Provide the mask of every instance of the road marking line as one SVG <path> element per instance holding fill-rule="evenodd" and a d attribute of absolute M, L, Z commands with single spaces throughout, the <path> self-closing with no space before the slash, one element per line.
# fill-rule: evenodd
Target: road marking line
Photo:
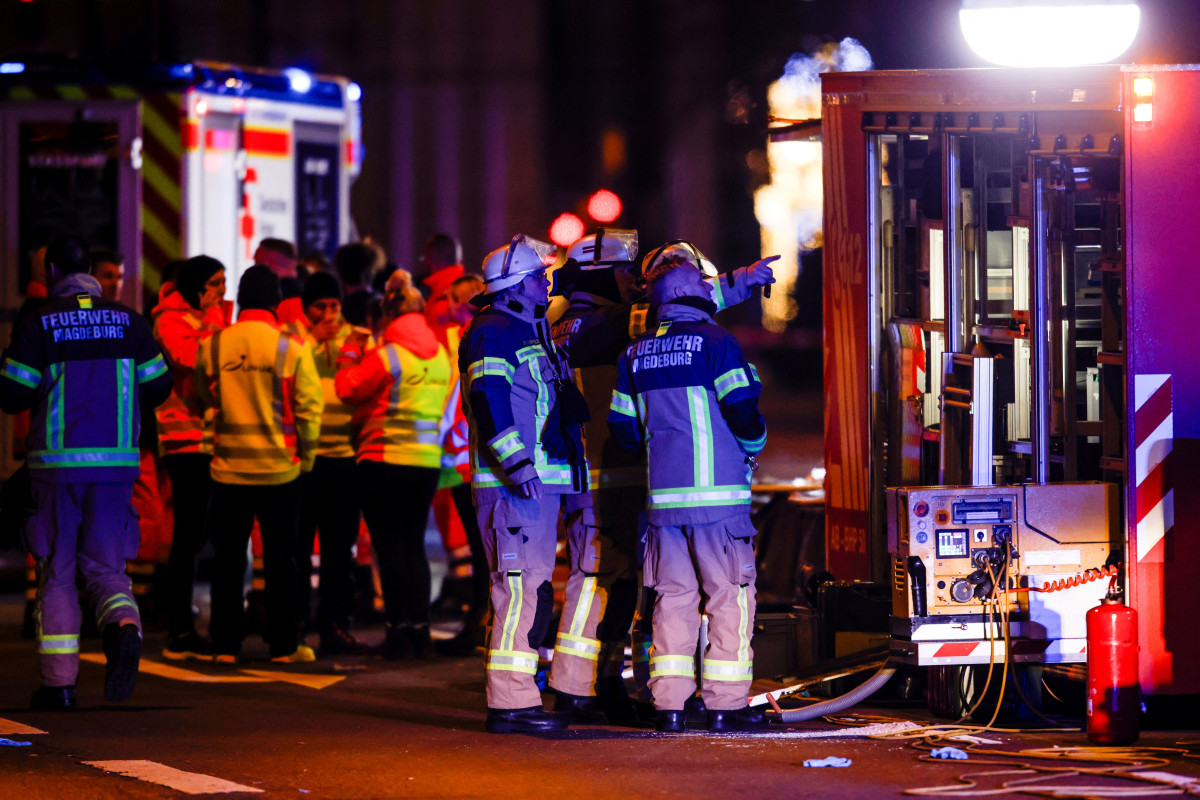
<path fill-rule="evenodd" d="M 326 688 L 345 679 L 346 675 L 328 675 L 301 673 L 292 673 L 243 669 L 242 672 L 258 677 L 266 681 L 286 682 L 318 690 Z"/>
<path fill-rule="evenodd" d="M 19 735 L 45 734 L 45 731 L 11 720 L 0 718 L 0 736 Z"/>
<path fill-rule="evenodd" d="M 263 793 L 263 789 L 243 785 L 211 776 L 179 770 L 153 761 L 137 760 L 114 760 L 112 761 L 85 761 L 84 764 L 107 772 L 114 773 L 165 786 L 189 794 L 228 793 L 240 792 L 255 793 Z"/>
<path fill-rule="evenodd" d="M 244 669 L 236 673 L 222 674 L 206 674 L 145 659 L 141 659 L 139 668 L 140 672 L 178 681 L 200 683 L 254 683 L 283 682 L 320 690 L 344 680 L 346 675 L 328 675 Z M 79 659 L 92 663 L 103 664 L 107 661 L 104 655 L 96 653 L 81 653 Z"/>

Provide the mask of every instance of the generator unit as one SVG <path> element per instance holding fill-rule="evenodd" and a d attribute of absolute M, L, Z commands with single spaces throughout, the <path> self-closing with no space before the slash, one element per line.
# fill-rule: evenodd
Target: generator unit
<path fill-rule="evenodd" d="M 891 488 L 887 492 L 889 550 L 893 558 L 892 657 L 900 662 L 918 665 L 984 664 L 1006 659 L 1006 642 L 998 611 L 1006 602 L 1012 660 L 1019 662 L 1082 662 L 1086 660 L 1085 613 L 1099 602 L 1121 556 L 1117 486 L 1100 482 L 1037 485 Z"/>

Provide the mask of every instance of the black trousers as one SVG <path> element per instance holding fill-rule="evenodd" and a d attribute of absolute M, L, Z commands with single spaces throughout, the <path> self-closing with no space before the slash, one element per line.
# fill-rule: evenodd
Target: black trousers
<path fill-rule="evenodd" d="M 377 559 L 383 591 L 386 622 L 390 625 L 428 625 L 431 587 L 430 568 L 424 541 L 428 517 L 439 476 L 439 469 L 364 461 L 358 464 L 361 479 L 363 511 Z"/>
<path fill-rule="evenodd" d="M 298 606 L 301 621 L 307 625 L 311 608 L 312 555 L 315 536 L 319 536 L 320 560 L 316 622 L 319 629 L 334 624 L 344 629 L 348 627 L 353 604 L 354 588 L 351 552 L 357 538 L 360 517 L 359 480 L 354 457 L 338 458 L 317 457 L 312 471 L 301 477 L 302 492 L 298 544 L 296 555 L 298 574 Z"/>
<path fill-rule="evenodd" d="M 277 485 L 251 485 L 229 484 L 214 481 L 210 514 L 210 527 L 216 560 L 212 585 L 212 617 L 210 633 L 217 654 L 238 654 L 245 635 L 244 604 L 244 582 L 247 563 L 247 547 L 255 518 L 259 521 L 266 581 L 267 631 L 266 638 L 272 657 L 290 654 L 296 650 L 298 639 L 297 611 L 295 607 L 297 576 L 295 556 L 299 517 L 300 483 L 299 479 Z"/>
<path fill-rule="evenodd" d="M 162 461 L 171 481 L 174 515 L 172 542 L 167 567 L 167 585 L 165 591 L 165 600 L 170 635 L 175 636 L 190 632 L 194 629 L 193 600 L 197 556 L 207 540 L 206 523 L 213 484 L 210 473 L 211 455 L 199 453 L 180 453 L 164 456 Z"/>
<path fill-rule="evenodd" d="M 476 512 L 473 502 L 470 483 L 465 483 L 451 488 L 451 494 L 457 511 L 464 527 L 471 553 L 472 571 L 472 588 L 468 620 L 482 621 L 486 616 L 490 599 L 490 571 Z"/>

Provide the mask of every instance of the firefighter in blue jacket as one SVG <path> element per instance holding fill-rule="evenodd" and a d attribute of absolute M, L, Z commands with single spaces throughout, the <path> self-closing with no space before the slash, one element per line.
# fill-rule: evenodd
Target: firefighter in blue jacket
<path fill-rule="evenodd" d="M 649 686 L 654 698 L 659 731 L 682 731 L 685 726 L 684 704 L 695 692 L 694 656 L 699 632 L 701 592 L 709 620 L 708 645 L 702 660 L 701 696 L 708 711 L 708 729 L 716 731 L 752 730 L 765 726 L 764 715 L 746 705 L 752 674 L 751 640 L 755 607 L 755 563 L 749 507 L 753 457 L 765 447 L 766 428 L 757 406 L 762 386 L 733 336 L 713 322 L 712 286 L 704 281 L 704 260 L 683 248 L 653 262 L 647 274 L 650 301 L 660 305 L 656 330 L 634 341 L 621 357 L 608 420 L 613 437 L 628 449 L 646 447 L 648 486 L 648 530 L 643 567 L 645 585 L 655 591 Z"/>
<path fill-rule="evenodd" d="M 37 641 L 41 686 L 33 695 L 33 708 L 73 709 L 78 671 L 81 614 L 76 583 L 77 572 L 103 633 L 107 667 L 104 697 L 112 703 L 126 699 L 135 687 L 142 643 L 140 617 L 124 567 L 126 559 L 135 557 L 141 536 L 130 499 L 139 468 L 138 437 L 142 409 L 158 406 L 172 390 L 172 375 L 146 321 L 130 308 L 102 298 L 100 284 L 87 273 L 90 263 L 85 243 L 71 236 L 52 243 L 45 260 L 53 286 L 49 299 L 20 320 L 0 366 L 0 408 L 9 413 L 32 409 L 27 461 L 31 475 L 33 508 L 25 526 L 25 544 L 38 562 Z"/>
<path fill-rule="evenodd" d="M 650 637 L 648 608 L 653 606 L 653 590 L 645 591 L 632 639 L 637 705 L 631 705 L 622 679 L 625 643 L 634 616 L 640 585 L 637 543 L 644 524 L 646 474 L 639 455 L 624 450 L 610 438 L 606 417 L 616 379 L 616 361 L 632 339 L 657 325 L 657 307 L 645 301 L 639 282 L 637 230 L 601 228 L 570 245 L 566 262 L 556 273 L 553 294 L 566 294 L 570 305 L 552 327 L 555 343 L 566 352 L 592 417 L 585 427 L 585 450 L 590 470 L 589 493 L 564 496 L 562 514 L 567 531 L 570 572 L 549 684 L 556 693 L 555 709 L 569 713 L 575 721 L 625 724 L 647 712 L 654 717 L 647 686 Z M 772 256 L 733 272 L 731 279 L 708 277 L 718 311 L 749 298 L 755 286 L 773 283 Z M 649 253 L 648 260 L 661 260 L 679 251 L 704 259 L 688 243 L 671 242 Z"/>
<path fill-rule="evenodd" d="M 554 344 L 545 317 L 549 286 L 545 269 L 554 261 L 555 247 L 518 234 L 509 245 L 491 252 L 483 262 L 485 292 L 472 302 L 485 306 L 465 333 L 459 352 L 463 407 L 470 428 L 473 501 L 491 568 L 491 596 L 494 618 L 489 634 L 486 668 L 487 731 L 498 733 L 561 729 L 567 720 L 544 710 L 535 678 L 539 649 L 551 623 L 553 596 L 551 577 L 554 565 L 560 495 L 584 492 L 588 484 L 581 429 L 587 413 L 563 355 Z"/>

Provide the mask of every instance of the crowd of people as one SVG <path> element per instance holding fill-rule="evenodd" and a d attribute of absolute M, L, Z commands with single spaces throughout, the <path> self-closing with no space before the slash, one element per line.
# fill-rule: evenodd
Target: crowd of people
<path fill-rule="evenodd" d="M 164 658 L 237 663 L 247 631 L 247 553 L 256 555 L 250 600 L 263 608 L 261 631 L 275 663 L 368 651 L 354 635 L 356 549 L 367 530 L 382 596 L 385 659 L 486 653 L 487 730 L 498 733 L 554 730 L 575 723 L 655 724 L 660 731 L 684 730 L 689 710 L 701 706 L 711 730 L 751 730 L 766 722 L 746 701 L 752 674 L 755 566 L 749 513 L 751 473 L 766 440 L 757 372 L 712 315 L 773 281 L 769 258 L 723 275 L 688 241 L 669 242 L 639 257 L 636 232 L 601 229 L 571 245 L 563 262 L 556 247 L 520 234 L 485 257 L 480 276 L 465 270 L 458 241 L 441 233 L 424 244 L 421 284 L 368 241 L 341 246 L 330 261 L 276 239 L 263 239 L 229 303 L 224 264 L 205 255 L 172 264 L 149 320 L 118 303 L 124 269 L 117 253 L 89 253 L 81 240 L 64 236 L 44 252 L 47 294 L 23 308 L 0 367 L 0 409 L 28 416 L 25 543 L 36 564 L 35 632 L 42 680 L 32 702 L 38 708 L 74 708 L 81 616 L 76 573 L 105 640 L 107 700 L 123 701 L 135 688 L 143 624 L 125 564 L 139 550 L 133 486 L 159 465 L 169 479 L 173 519 L 162 599 L 168 628 Z M 423 537 L 433 507 L 445 527 L 456 513 L 467 543 L 456 554 L 467 616 L 459 635 L 433 643 L 430 634 L 431 571 Z M 196 629 L 194 602 L 198 554 L 208 541 L 213 551 L 211 619 L 205 636 Z M 569 576 L 557 628 L 551 579 L 560 529 L 565 532 Z M 547 650 L 553 710 L 545 710 L 535 675 Z M 152 408 L 157 443 L 139 452 L 139 421 Z M 313 614 L 311 562 L 316 542 L 321 556 Z M 632 645 L 634 692 L 623 679 L 627 641 Z M 708 617 L 707 644 L 695 669 L 702 611 Z M 566 298 L 557 320 L 547 316 L 551 294 Z"/>

